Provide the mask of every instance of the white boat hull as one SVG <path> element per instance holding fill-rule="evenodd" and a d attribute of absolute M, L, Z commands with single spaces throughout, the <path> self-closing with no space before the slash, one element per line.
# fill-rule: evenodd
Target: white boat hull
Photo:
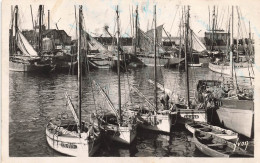
<path fill-rule="evenodd" d="M 233 109 L 227 108 L 221 108 L 217 110 L 217 113 L 221 124 L 225 127 L 232 130 L 237 132 L 250 138 L 251 136 L 252 138 L 253 122 L 253 118 L 254 114 L 252 110 Z"/>
<path fill-rule="evenodd" d="M 199 63 L 197 64 L 188 64 L 189 67 L 201 67 L 203 63 Z"/>
<path fill-rule="evenodd" d="M 125 144 L 131 144 L 134 140 L 136 137 L 137 132 L 136 131 L 136 127 L 135 125 L 131 127 L 125 127 L 119 126 L 121 127 L 116 126 L 112 128 L 114 132 L 115 133 L 109 134 L 108 135 L 109 139 L 111 139 L 113 141 Z"/>
<path fill-rule="evenodd" d="M 255 66 L 248 66 L 250 67 L 245 66 L 245 67 L 237 65 L 236 67 L 235 65 L 235 68 L 236 76 L 241 77 L 249 78 L 249 77 L 253 78 L 255 77 L 254 72 L 255 74 Z M 209 69 L 215 72 L 220 73 L 231 76 L 231 68 L 230 66 L 218 65 L 211 63 L 209 63 Z"/>
<path fill-rule="evenodd" d="M 179 117 L 177 117 L 177 122 L 180 123 L 185 124 L 186 122 L 191 120 L 199 122 L 207 122 L 206 117 L 206 112 L 203 110 L 186 109 L 178 109 L 178 111 L 177 112 L 173 112 L 172 114 L 179 115 Z"/>
<path fill-rule="evenodd" d="M 93 155 L 98 149 L 100 145 L 100 137 L 93 141 L 87 140 L 74 136 L 68 136 L 70 137 L 64 136 L 59 136 L 56 134 L 51 133 L 48 129 L 47 127 L 46 129 L 46 135 L 47 141 L 50 147 L 55 150 L 59 152 L 70 156 L 79 157 L 89 157 Z"/>
<path fill-rule="evenodd" d="M 146 115 L 142 115 L 139 123 L 139 127 L 145 129 L 154 131 L 170 133 L 171 129 L 172 121 L 172 119 L 169 114 L 167 115 L 159 115 L 161 114 L 156 115 L 152 115 L 144 114 Z"/>

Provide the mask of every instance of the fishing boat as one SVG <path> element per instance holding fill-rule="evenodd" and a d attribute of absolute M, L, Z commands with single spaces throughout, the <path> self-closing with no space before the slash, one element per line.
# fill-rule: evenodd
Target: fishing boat
<path fill-rule="evenodd" d="M 159 110 L 157 99 L 157 53 L 157 45 L 158 47 L 157 40 L 157 30 L 155 30 L 154 35 L 154 52 L 155 54 L 153 60 L 154 58 L 154 75 L 155 89 L 154 100 L 154 104 L 147 99 L 136 87 L 132 86 L 131 85 L 131 90 L 137 93 L 140 97 L 144 98 L 147 103 L 148 103 L 149 107 L 148 109 L 143 108 L 139 108 L 137 111 L 137 116 L 138 126 L 143 129 L 146 129 L 154 131 L 169 133 L 171 132 L 172 120 L 170 112 L 170 108 L 164 108 L 161 110 Z M 154 24 L 156 28 L 156 6 L 154 6 Z"/>
<path fill-rule="evenodd" d="M 203 153 L 209 156 L 214 157 L 253 157 L 253 155 L 248 152 L 240 147 L 236 145 L 236 144 L 224 139 L 210 133 L 199 130 L 196 130 L 193 136 L 194 142 L 197 148 Z"/>
<path fill-rule="evenodd" d="M 253 126 L 254 122 L 254 107 L 253 96 L 253 92 L 248 94 L 244 93 L 240 94 L 239 87 L 237 83 L 237 77 L 238 75 L 233 63 L 233 50 L 231 50 L 230 53 L 230 69 L 231 79 L 231 84 L 233 84 L 233 89 L 234 87 L 233 93 L 235 98 L 229 97 L 220 99 L 221 103 L 221 104 L 217 110 L 216 111 L 221 125 L 248 137 L 253 137 L 254 130 Z M 233 44 L 233 27 L 231 30 L 231 38 L 230 42 L 232 46 Z M 231 17 L 232 23 L 232 28 L 233 26 L 233 5 L 232 8 L 232 13 Z M 253 87 L 252 81 L 250 77 L 250 82 L 252 89 Z M 229 92 L 230 95 L 233 92 Z M 249 69 L 246 70 L 249 71 Z"/>
<path fill-rule="evenodd" d="M 81 44 L 82 38 L 81 36 L 82 32 L 82 18 L 83 20 L 82 6 L 79 6 L 79 22 L 78 55 L 78 111 L 77 115 L 76 109 L 73 104 L 70 97 L 66 93 L 67 105 L 71 111 L 75 121 L 75 123 L 70 123 L 62 124 L 62 120 L 59 124 L 52 121 L 49 122 L 46 127 L 46 138 L 48 143 L 51 148 L 59 152 L 67 155 L 72 156 L 88 157 L 93 155 L 98 149 L 101 143 L 101 133 L 98 127 L 92 124 L 88 124 L 82 121 L 81 113 L 82 95 L 81 84 L 82 86 L 82 63 L 81 65 L 82 53 L 83 47 L 81 47 L 82 43 Z"/>
<path fill-rule="evenodd" d="M 185 38 L 184 34 L 185 34 L 183 26 L 184 26 L 183 16 L 182 16 L 180 21 L 179 36 L 179 46 L 176 46 L 172 45 L 173 49 L 171 54 L 171 58 L 169 61 L 168 66 L 176 68 L 177 67 L 182 69 L 185 68 L 185 48 L 184 44 L 185 42 L 184 38 Z M 206 47 L 205 46 L 201 41 L 197 35 L 190 29 L 189 35 L 191 47 L 192 48 L 189 53 L 188 51 L 187 54 L 188 66 L 191 67 L 200 67 L 204 64 L 201 61 L 200 57 L 202 57 L 202 54 L 206 51 Z M 166 32 L 165 32 L 166 34 L 168 33 Z M 169 37 L 168 37 L 169 39 L 171 38 Z"/>
<path fill-rule="evenodd" d="M 138 17 L 138 5 L 136 9 L 136 13 L 135 34 L 135 45 L 134 43 L 135 49 L 135 56 L 146 66 L 155 66 L 154 64 L 154 60 L 155 56 L 157 58 L 157 62 L 156 66 L 160 67 L 167 66 L 169 62 L 170 56 L 166 54 L 166 52 L 162 45 L 161 44 L 163 25 L 161 25 L 145 32 L 141 29 L 138 26 L 138 22 L 137 22 L 139 18 Z M 157 39 L 157 43 L 158 47 L 156 53 L 153 50 L 154 40 L 153 38 L 155 31 L 156 28 L 158 38 Z"/>
<path fill-rule="evenodd" d="M 121 105 L 119 105 L 119 109 L 115 108 L 107 94 L 105 93 L 104 89 L 100 87 L 100 86 L 97 82 L 93 81 L 95 86 L 97 87 L 102 95 L 105 99 L 108 104 L 109 110 L 113 111 L 112 112 L 95 114 L 95 116 L 99 121 L 100 126 L 105 136 L 112 140 L 116 142 L 119 142 L 123 144 L 131 144 L 134 140 L 136 137 L 137 132 L 136 131 L 136 127 L 137 129 L 136 123 L 135 114 L 132 114 L 124 110 L 123 112 L 121 109 Z M 94 125 L 98 126 L 98 123 Z"/>
<path fill-rule="evenodd" d="M 116 58 L 116 56 L 114 56 L 112 52 L 107 49 L 107 48 L 94 38 L 88 33 L 86 31 L 88 41 L 89 49 L 91 51 L 93 51 L 94 52 L 90 54 L 92 55 L 88 55 L 88 60 L 90 64 L 93 68 L 103 69 L 107 69 L 112 68 L 114 63 L 113 58 Z"/>
<path fill-rule="evenodd" d="M 42 73 L 49 72 L 55 68 L 55 66 L 51 64 L 51 61 L 44 58 L 40 56 L 40 48 L 38 54 L 32 46 L 24 36 L 18 27 L 18 17 L 19 13 L 18 11 L 18 7 L 16 4 L 14 11 L 14 19 L 13 16 L 13 12 L 12 14 L 12 18 L 15 22 L 14 27 L 15 25 L 15 36 L 13 36 L 13 20 L 10 35 L 10 46 L 11 46 L 10 50 L 9 65 L 9 70 L 11 71 L 24 72 L 40 72 Z M 41 40 L 39 40 L 39 44 L 41 44 Z M 39 35 L 41 35 L 41 32 L 39 32 Z"/>
<path fill-rule="evenodd" d="M 177 122 L 181 124 L 184 124 L 191 119 L 195 121 L 206 122 L 206 115 L 205 108 L 201 105 L 197 103 L 191 105 L 190 99 L 190 95 L 189 90 L 190 90 L 189 85 L 189 78 L 188 59 L 188 55 L 186 54 L 190 53 L 192 56 L 193 49 L 192 45 L 195 45 L 189 42 L 193 41 L 188 39 L 192 33 L 192 31 L 189 26 L 189 16 L 190 18 L 189 11 L 190 9 L 188 5 L 187 13 L 187 17 L 185 20 L 187 21 L 185 27 L 186 27 L 185 32 L 185 62 L 186 82 L 186 94 L 187 92 L 186 98 L 186 102 L 177 101 L 174 106 L 173 110 L 174 110 L 172 114 L 177 114 Z M 191 47 L 188 46 L 191 45 Z"/>
<path fill-rule="evenodd" d="M 236 40 L 236 45 L 233 44 L 234 40 L 233 33 L 233 29 L 234 23 L 233 16 L 233 12 L 231 16 L 232 18 L 232 29 L 231 33 L 230 30 L 226 33 L 220 30 L 220 31 L 215 29 L 216 23 L 217 25 L 215 18 L 215 5 L 214 7 L 213 14 L 213 18 L 212 33 L 210 33 L 210 37 L 212 37 L 212 43 L 211 48 L 212 54 L 214 54 L 218 55 L 217 57 L 213 56 L 212 60 L 209 64 L 209 69 L 215 72 L 231 76 L 235 73 L 237 77 L 250 78 L 254 78 L 255 76 L 254 72 L 256 71 L 255 66 L 253 62 L 254 59 L 251 57 L 253 52 L 250 41 L 249 42 L 249 48 L 245 47 L 246 42 L 244 38 L 242 39 L 243 45 L 243 50 L 246 52 L 242 55 L 240 55 L 239 49 L 238 36 Z M 226 54 L 222 53 L 220 49 L 222 47 L 218 46 L 214 47 L 214 43 L 218 41 L 219 42 L 226 42 L 226 47 L 224 46 Z M 242 14 L 238 10 L 238 28 L 237 26 L 238 31 L 242 29 L 241 25 L 240 18 Z M 219 48 L 219 51 L 212 52 L 214 48 Z M 225 38 L 222 36 L 225 36 L 226 40 L 216 40 L 219 38 Z M 236 56 L 232 54 L 236 51 Z M 230 28 L 230 22 L 228 22 L 229 26 Z M 234 57 L 236 61 L 235 63 L 234 61 Z M 230 54 L 228 57 L 228 53 Z M 236 48 L 236 50 L 233 49 Z"/>
<path fill-rule="evenodd" d="M 188 66 L 191 67 L 202 67 L 203 63 L 202 64 L 201 54 L 205 52 L 206 51 L 206 47 L 205 46 L 198 37 L 193 31 L 193 30 L 190 29 L 190 37 L 191 41 L 190 39 L 191 49 L 189 54 L 188 52 L 188 59 L 187 57 L 188 62 Z"/>
<path fill-rule="evenodd" d="M 136 124 L 135 115 L 128 112 L 127 109 L 123 110 L 122 111 L 121 100 L 121 93 L 120 72 L 120 60 L 117 60 L 117 64 L 118 84 L 118 109 L 116 109 L 109 98 L 105 92 L 100 86 L 98 83 L 94 82 L 94 83 L 98 88 L 108 104 L 108 107 L 112 112 L 113 113 L 96 114 L 96 116 L 98 119 L 103 132 L 105 136 L 114 141 L 129 145 L 135 140 L 137 132 L 136 131 Z M 116 12 L 117 22 L 117 48 L 119 49 L 120 47 L 119 36 L 120 36 L 119 23 L 119 16 L 118 5 L 117 8 Z M 117 50 L 118 56 L 119 59 L 120 57 L 120 51 L 121 50 Z"/>
<path fill-rule="evenodd" d="M 91 67 L 92 66 L 94 68 L 103 69 L 107 69 L 111 68 L 112 60 L 112 58 L 111 57 L 107 57 L 103 55 L 97 54 L 96 54 L 92 56 L 88 56 L 88 60 Z"/>
<path fill-rule="evenodd" d="M 254 74 L 255 70 L 256 70 L 254 65 L 249 63 L 238 63 L 234 65 L 235 69 L 235 73 L 236 73 L 238 77 L 250 78 L 254 78 Z M 230 76 L 232 76 L 231 72 L 231 67 L 229 63 L 218 63 L 210 62 L 209 65 L 209 69 L 215 72 L 223 74 Z"/>
<path fill-rule="evenodd" d="M 186 129 L 192 133 L 193 135 L 197 129 L 198 130 L 211 133 L 213 135 L 215 135 L 226 140 L 233 140 L 238 138 L 238 134 L 230 130 L 221 128 L 222 127 L 215 126 L 202 122 L 196 122 L 193 121 L 185 123 L 185 125 Z"/>

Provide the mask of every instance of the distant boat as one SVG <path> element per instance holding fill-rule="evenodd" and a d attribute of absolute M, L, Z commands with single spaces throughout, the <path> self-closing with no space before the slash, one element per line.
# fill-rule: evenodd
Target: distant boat
<path fill-rule="evenodd" d="M 188 61 L 188 66 L 191 67 L 200 67 L 204 64 L 200 61 L 200 57 L 203 57 L 203 53 L 206 51 L 206 47 L 205 46 L 194 32 L 190 28 L 189 36 L 191 47 L 192 48 L 189 53 L 188 51 L 186 56 Z M 170 67 L 174 67 L 183 68 L 185 64 L 185 54 L 184 56 L 185 50 L 184 45 L 185 41 L 184 38 L 186 37 L 181 34 L 184 32 L 180 31 L 180 41 L 179 46 L 173 46 L 172 49 L 172 53 L 170 54 L 170 58 L 169 62 L 167 66 Z M 183 26 L 183 22 L 180 22 L 180 26 Z M 179 29 L 182 30 L 182 28 Z"/>
<path fill-rule="evenodd" d="M 113 65 L 113 53 L 108 50 L 107 48 L 94 38 L 88 33 L 85 31 L 88 41 L 89 39 L 88 44 L 90 51 L 96 51 L 95 53 L 91 53 L 91 54 L 88 58 L 90 64 L 93 68 L 104 69 L 108 69 L 112 67 Z M 96 53 L 97 52 L 99 53 Z"/>
<path fill-rule="evenodd" d="M 208 132 L 213 135 L 215 135 L 221 138 L 228 140 L 233 140 L 238 138 L 238 133 L 236 133 L 230 130 L 221 128 L 217 126 L 210 125 L 206 123 L 200 122 L 196 122 L 192 121 L 194 122 L 189 122 L 185 123 L 185 128 L 193 134 L 194 134 L 196 130 L 205 131 L 203 132 Z"/>
<path fill-rule="evenodd" d="M 113 63 L 112 57 L 108 57 L 103 54 L 94 54 L 90 56 L 88 56 L 88 60 L 91 67 L 101 69 L 110 69 L 112 67 L 112 63 Z"/>
<path fill-rule="evenodd" d="M 209 156 L 214 157 L 253 157 L 253 154 L 251 154 L 245 150 L 235 144 L 235 142 L 231 142 L 210 133 L 198 130 L 196 130 L 193 136 L 194 142 L 197 148 L 203 153 Z"/>
<path fill-rule="evenodd" d="M 18 16 L 18 7 L 16 4 L 14 12 L 15 16 L 14 21 L 15 19 L 15 39 L 13 36 L 12 32 L 9 34 L 11 34 L 11 38 L 10 43 L 11 48 L 9 60 L 9 70 L 11 71 L 26 72 L 39 72 L 44 73 L 49 72 L 54 69 L 55 65 L 54 67 L 51 63 L 50 60 L 46 60 L 37 53 L 32 46 L 24 36 L 17 26 Z M 13 25 L 12 23 L 12 27 L 11 31 L 13 30 Z"/>
<path fill-rule="evenodd" d="M 234 74 L 235 72 L 237 77 L 254 78 L 254 72 L 256 72 L 255 69 L 256 71 L 254 64 L 244 63 L 235 63 L 234 66 L 235 67 L 234 72 Z M 227 64 L 222 63 L 220 64 L 210 62 L 209 65 L 209 69 L 215 72 L 223 74 L 230 76 L 232 76 L 232 70 L 231 66 L 227 63 Z"/>
<path fill-rule="evenodd" d="M 82 86 L 82 66 L 81 61 L 83 48 L 81 43 L 82 39 L 78 39 L 78 48 L 79 46 L 78 55 L 78 72 L 79 70 L 78 77 L 78 113 L 77 115 L 76 110 L 69 96 L 66 93 L 66 96 L 68 107 L 71 111 L 75 121 L 75 123 L 70 123 L 62 124 L 63 122 L 61 119 L 61 123 L 56 124 L 51 121 L 47 124 L 46 129 L 46 138 L 48 143 L 51 148 L 59 152 L 67 155 L 72 156 L 88 157 L 93 155 L 98 149 L 101 143 L 101 133 L 98 127 L 93 124 L 88 124 L 82 121 L 81 113 L 82 95 L 81 84 Z M 82 38 L 80 37 L 82 30 L 82 25 L 81 21 L 83 17 L 82 6 L 79 6 L 79 38 Z"/>
<path fill-rule="evenodd" d="M 244 55 L 240 55 L 239 51 L 238 36 L 236 41 L 236 45 L 235 46 L 234 41 L 233 16 L 234 18 L 233 9 L 232 7 L 232 19 L 231 23 L 229 23 L 228 33 L 218 32 L 217 31 L 214 26 L 215 16 L 213 16 L 213 22 L 212 31 L 214 31 L 210 37 L 215 38 L 215 39 L 222 35 L 221 39 L 222 38 L 226 38 L 220 42 L 226 41 L 226 52 L 224 53 L 219 50 L 220 51 L 213 51 L 214 47 L 212 46 L 214 45 L 212 42 L 211 52 L 212 56 L 212 60 L 209 64 L 209 69 L 215 72 L 227 75 L 231 77 L 235 74 L 238 77 L 250 78 L 254 78 L 255 74 L 254 73 L 256 69 L 253 61 L 254 59 L 252 54 L 253 52 L 252 47 L 250 41 L 249 42 L 249 48 L 244 47 L 246 43 L 243 37 L 242 41 L 243 39 L 243 50 L 245 51 Z M 238 30 L 242 30 L 240 31 L 243 32 L 243 30 L 241 26 L 237 26 Z M 238 12 L 238 17 L 240 20 L 240 15 Z M 230 31 L 230 26 L 232 26 L 231 30 Z M 214 37 L 213 34 L 217 34 Z M 215 11 L 212 13 L 215 14 Z M 226 37 L 222 36 L 226 35 Z M 236 56 L 234 55 L 236 52 Z M 214 39 L 213 42 L 215 41 Z M 219 48 L 221 47 L 216 47 Z"/>
<path fill-rule="evenodd" d="M 169 63 L 169 56 L 165 55 L 166 52 L 160 43 L 162 38 L 162 33 L 163 25 L 161 25 L 152 29 L 145 32 L 139 28 L 137 22 L 135 24 L 135 45 L 134 43 L 135 49 L 135 56 L 141 61 L 143 65 L 148 66 L 154 66 L 154 63 L 155 53 L 157 58 L 157 62 L 156 66 L 160 67 L 167 66 Z M 158 47 L 156 53 L 153 50 L 153 48 L 155 40 L 154 36 L 155 28 L 156 28 L 157 33 L 156 38 L 158 40 L 156 40 Z M 136 20 L 138 20 L 138 7 L 136 10 Z"/>

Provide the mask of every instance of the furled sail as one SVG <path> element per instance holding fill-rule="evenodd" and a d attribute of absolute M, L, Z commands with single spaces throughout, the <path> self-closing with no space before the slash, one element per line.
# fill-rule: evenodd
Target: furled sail
<path fill-rule="evenodd" d="M 154 44 L 153 38 L 154 33 L 154 29 L 152 30 L 150 30 L 145 33 L 139 28 L 138 29 L 138 44 L 140 48 L 144 51 L 149 52 L 153 52 L 154 48 L 153 46 Z M 159 49 L 159 53 L 163 53 L 166 51 L 161 47 L 160 42 L 162 42 L 162 25 L 158 27 L 157 28 L 158 44 L 159 48 L 157 49 Z"/>
<path fill-rule="evenodd" d="M 23 35 L 21 32 L 21 31 L 18 30 L 17 35 L 17 45 L 25 57 L 26 56 L 38 56 L 37 52 L 34 49 Z"/>
<path fill-rule="evenodd" d="M 160 46 L 162 43 L 162 35 L 163 25 L 161 25 L 156 28 L 157 30 L 157 42 Z M 148 37 L 153 38 L 154 36 L 154 29 L 152 29 L 150 30 L 145 33 Z"/>
<path fill-rule="evenodd" d="M 206 50 L 206 49 L 205 45 L 201 42 L 197 35 L 192 31 L 192 43 L 193 49 L 197 51 L 197 52 L 201 52 Z"/>
<path fill-rule="evenodd" d="M 103 46 L 100 42 L 95 39 L 90 35 L 86 32 L 86 34 L 88 37 L 87 36 L 88 42 L 88 44 L 91 50 L 97 50 L 101 53 L 103 54 L 111 57 L 112 55 L 113 54 L 109 51 L 108 50 L 105 46 Z"/>

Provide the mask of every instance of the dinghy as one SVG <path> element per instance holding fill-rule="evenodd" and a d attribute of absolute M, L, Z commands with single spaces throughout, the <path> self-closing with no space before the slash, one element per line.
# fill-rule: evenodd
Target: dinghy
<path fill-rule="evenodd" d="M 217 136 L 210 133 L 198 130 L 196 130 L 193 136 L 196 147 L 203 153 L 209 156 L 214 157 L 253 157 L 253 155 L 249 153 L 245 150 L 239 147 L 235 144 L 231 142 Z"/>
<path fill-rule="evenodd" d="M 221 138 L 223 138 L 227 140 L 233 140 L 238 138 L 238 134 L 230 130 L 221 128 L 217 126 L 210 125 L 206 123 L 201 122 L 197 122 L 193 121 L 195 122 L 189 122 L 185 123 L 185 128 L 193 134 L 195 133 L 195 130 L 200 130 L 206 132 L 208 132 Z"/>

